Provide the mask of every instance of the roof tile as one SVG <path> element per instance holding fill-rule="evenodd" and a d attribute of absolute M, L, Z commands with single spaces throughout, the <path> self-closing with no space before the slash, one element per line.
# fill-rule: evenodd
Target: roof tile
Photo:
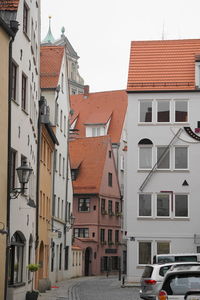
<path fill-rule="evenodd" d="M 14 11 L 18 9 L 19 1 L 20 0 L 0 0 L 0 10 L 3 10 Z"/>
<path fill-rule="evenodd" d="M 200 54 L 200 39 L 187 39 L 185 40 L 172 40 L 150 41 L 134 41 L 131 43 L 131 47 L 129 69 L 127 91 L 174 90 L 195 90 L 195 62 L 196 56 Z"/>
<path fill-rule="evenodd" d="M 55 88 L 57 87 L 60 73 L 61 65 L 63 57 L 64 51 L 64 47 L 62 46 L 43 46 L 41 47 L 40 56 L 40 60 L 41 68 L 40 66 L 41 74 L 41 88 Z"/>

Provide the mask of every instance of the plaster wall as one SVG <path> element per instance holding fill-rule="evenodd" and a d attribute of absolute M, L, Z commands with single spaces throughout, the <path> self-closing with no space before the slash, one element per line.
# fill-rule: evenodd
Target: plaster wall
<path fill-rule="evenodd" d="M 138 206 L 139 189 L 149 172 L 147 171 L 138 170 L 138 156 L 139 158 L 138 142 L 144 138 L 150 139 L 153 143 L 153 159 L 156 163 L 156 146 L 167 146 L 179 129 L 188 126 L 194 130 L 197 126 L 197 121 L 199 121 L 199 115 L 200 105 L 198 92 L 182 92 L 174 93 L 172 92 L 168 93 L 140 93 L 129 94 L 128 107 L 128 143 L 126 179 L 127 191 L 127 201 L 126 205 L 128 250 L 127 264 L 129 281 L 139 281 L 144 267 L 138 264 L 138 241 L 152 241 L 152 257 L 157 253 L 156 245 L 157 241 L 170 241 L 170 252 L 197 252 L 197 245 L 194 240 L 194 234 L 199 234 L 199 218 L 198 214 L 199 200 L 199 194 L 198 177 L 200 166 L 199 160 L 197 159 L 200 147 L 200 143 L 191 138 L 184 130 L 179 139 L 174 142 L 176 146 L 188 146 L 188 159 L 189 165 L 188 170 L 175 170 L 172 168 L 169 170 L 156 171 L 148 182 L 143 191 L 155 194 L 161 191 L 173 191 L 173 193 L 179 193 L 188 194 L 189 200 L 189 218 L 159 218 L 155 216 L 156 206 L 155 200 L 152 203 L 152 210 L 153 214 L 151 218 L 139 217 Z M 152 99 L 156 102 L 156 99 L 170 99 L 172 107 L 174 99 L 184 99 L 188 100 L 188 105 L 189 121 L 186 123 L 172 123 L 160 124 L 152 122 L 152 124 L 138 124 L 139 108 L 138 99 Z M 183 186 L 184 179 L 188 182 L 188 186 Z M 133 237 L 132 241 L 129 237 Z"/>

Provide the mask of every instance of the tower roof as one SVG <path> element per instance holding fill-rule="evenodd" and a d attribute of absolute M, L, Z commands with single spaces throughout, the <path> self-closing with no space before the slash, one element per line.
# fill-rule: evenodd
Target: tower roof
<path fill-rule="evenodd" d="M 46 36 L 42 42 L 42 44 L 53 44 L 55 42 L 55 38 L 54 38 L 52 33 L 51 30 L 51 18 L 49 15 L 49 28 L 48 32 Z"/>

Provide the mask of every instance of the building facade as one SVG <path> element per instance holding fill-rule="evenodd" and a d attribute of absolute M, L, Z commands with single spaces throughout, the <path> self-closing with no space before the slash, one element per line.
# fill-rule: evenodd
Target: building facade
<path fill-rule="evenodd" d="M 8 119 L 9 111 L 9 69 L 10 53 L 9 55 L 10 44 L 14 35 L 10 28 L 3 20 L 4 19 L 0 18 L 0 54 L 1 52 L 0 59 L 1 70 L 0 73 L 0 100 L 1 98 L 0 107 L 0 125 L 1 137 L 2 145 L 0 149 L 0 192 L 1 196 L 0 207 L 1 207 L 0 214 L 0 258 L 1 256 L 0 267 L 1 271 L 0 276 L 0 299 L 4 299 L 5 281 L 6 258 L 7 242 L 7 201 L 8 171 L 8 140 L 9 118 Z"/>
<path fill-rule="evenodd" d="M 199 114 L 200 107 L 199 98 L 199 64 L 200 40 L 151 41 L 132 42 L 128 81 L 128 119 L 127 123 L 128 135 L 128 145 L 126 169 L 126 193 L 127 243 L 127 273 L 128 281 L 139 281 L 145 264 L 152 263 L 154 254 L 170 253 L 199 252 L 199 235 L 198 198 L 199 191 L 197 175 L 200 167 L 197 157 L 200 145 Z"/>
<path fill-rule="evenodd" d="M 49 117 L 51 122 L 55 127 L 55 133 L 58 143 L 55 147 L 53 166 L 53 187 L 52 210 L 52 214 L 51 231 L 52 233 L 50 259 L 49 257 L 50 267 L 49 277 L 52 283 L 54 283 L 70 276 L 70 269 L 72 256 L 71 253 L 71 230 L 68 231 L 68 227 L 72 210 L 72 200 L 73 196 L 72 189 L 68 158 L 68 118 L 70 109 L 69 104 L 66 57 L 64 46 L 41 46 L 41 83 L 42 95 L 46 98 L 50 111 Z"/>
<path fill-rule="evenodd" d="M 36 222 L 35 224 L 36 214 L 37 188 L 36 182 L 37 172 L 37 128 L 38 106 L 38 100 L 40 96 L 39 81 L 39 56 L 40 34 L 40 1 L 18 0 L 11 3 L 7 1 L 1 1 L 0 9 L 0 13 L 5 22 L 8 24 L 12 21 L 17 21 L 20 25 L 14 41 L 12 52 L 12 73 L 10 99 L 11 103 L 11 149 L 9 149 L 10 161 L 10 190 L 12 191 L 16 188 L 21 188 L 16 175 L 16 168 L 26 163 L 33 171 L 25 190 L 16 197 L 15 193 L 11 193 L 9 216 L 9 242 L 10 246 L 9 250 L 8 283 L 8 288 L 7 297 L 10 299 L 25 299 L 26 292 L 31 288 L 31 284 L 27 268 L 28 264 L 35 261 Z"/>
<path fill-rule="evenodd" d="M 118 272 L 120 267 L 121 245 L 121 198 L 114 158 L 109 136 L 103 136 L 99 137 L 79 138 L 70 142 L 70 158 L 72 173 L 74 194 L 73 205 L 73 213 L 75 217 L 75 222 L 73 228 L 73 234 L 74 246 L 80 247 L 83 251 L 83 275 L 87 276 L 92 275 L 99 275 L 105 272 Z"/>

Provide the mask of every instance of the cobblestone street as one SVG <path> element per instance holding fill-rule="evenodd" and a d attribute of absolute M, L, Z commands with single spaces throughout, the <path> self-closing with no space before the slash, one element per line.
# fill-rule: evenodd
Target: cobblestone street
<path fill-rule="evenodd" d="M 40 295 L 39 300 L 140 300 L 139 293 L 139 287 L 128 287 L 122 288 L 120 282 L 117 277 L 111 276 L 107 278 L 102 276 L 103 277 L 83 277 L 76 279 L 72 279 L 61 282 L 56 284 L 56 288 L 53 288 L 52 290 Z"/>

